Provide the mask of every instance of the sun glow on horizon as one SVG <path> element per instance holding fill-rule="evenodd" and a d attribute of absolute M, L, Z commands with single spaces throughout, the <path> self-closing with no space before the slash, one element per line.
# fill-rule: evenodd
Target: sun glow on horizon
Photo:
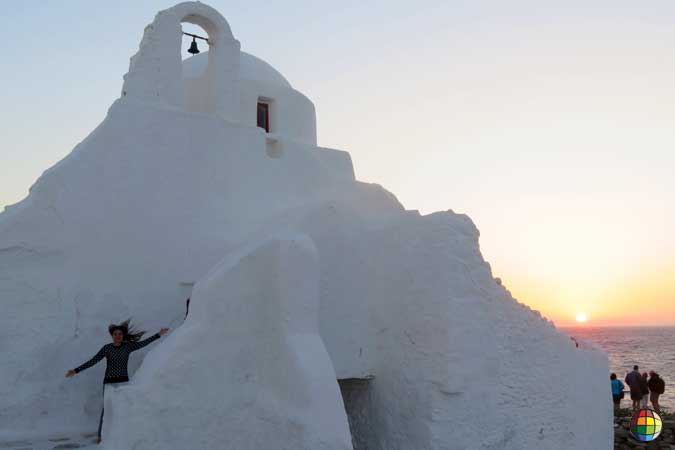
<path fill-rule="evenodd" d="M 578 312 L 576 315 L 576 319 L 575 317 L 576 322 L 581 323 L 585 323 L 587 320 L 587 314 L 583 312 Z"/>
<path fill-rule="evenodd" d="M 623 273 L 621 277 L 609 276 L 596 272 L 594 277 L 584 279 L 572 273 L 568 273 L 555 279 L 546 273 L 534 273 L 542 266 L 537 266 L 527 272 L 523 266 L 512 266 L 495 264 L 497 273 L 514 297 L 554 322 L 556 326 L 564 327 L 585 326 L 591 324 L 595 327 L 616 326 L 675 326 L 675 263 L 656 259 L 649 262 L 638 271 Z M 580 313 L 586 314 L 586 322 L 579 322 L 575 317 Z M 633 305 L 639 300 L 643 307 L 636 311 Z M 563 274 L 563 267 L 557 267 L 559 274 Z"/>

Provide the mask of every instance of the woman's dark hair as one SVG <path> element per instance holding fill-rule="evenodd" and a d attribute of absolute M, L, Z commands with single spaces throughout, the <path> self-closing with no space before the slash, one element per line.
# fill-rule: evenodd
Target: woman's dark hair
<path fill-rule="evenodd" d="M 132 342 L 136 342 L 140 340 L 145 333 L 145 331 L 140 331 L 135 329 L 130 323 L 132 319 L 128 319 L 119 324 L 110 324 L 108 328 L 109 333 L 112 337 L 114 331 L 119 330 L 124 334 L 123 341 Z"/>
<path fill-rule="evenodd" d="M 613 380 L 617 379 L 617 375 L 615 373 L 611 373 L 610 378 L 610 380 Z"/>

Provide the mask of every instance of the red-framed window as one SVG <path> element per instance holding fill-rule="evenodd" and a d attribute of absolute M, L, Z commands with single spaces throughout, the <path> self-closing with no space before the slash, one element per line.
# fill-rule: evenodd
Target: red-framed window
<path fill-rule="evenodd" d="M 269 104 L 262 102 L 258 102 L 257 107 L 257 126 L 261 128 L 265 129 L 265 131 L 269 133 L 270 129 L 269 110 Z"/>

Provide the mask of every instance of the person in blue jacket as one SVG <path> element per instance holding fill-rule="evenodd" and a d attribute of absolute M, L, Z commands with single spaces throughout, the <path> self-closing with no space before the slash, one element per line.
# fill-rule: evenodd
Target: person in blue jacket
<path fill-rule="evenodd" d="M 615 416 L 620 407 L 620 402 L 624 395 L 623 392 L 625 387 L 623 383 L 618 379 L 616 373 L 611 373 L 610 378 L 611 388 L 615 414 Z"/>

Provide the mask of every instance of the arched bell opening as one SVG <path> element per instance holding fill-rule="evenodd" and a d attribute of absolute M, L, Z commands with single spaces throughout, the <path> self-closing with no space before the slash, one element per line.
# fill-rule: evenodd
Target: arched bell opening
<path fill-rule="evenodd" d="M 201 27 L 184 21 L 181 25 L 182 32 L 183 34 L 181 44 L 181 59 L 184 61 L 190 58 L 203 54 L 209 50 L 208 33 Z M 198 75 L 200 75 L 205 71 L 206 67 L 204 64 L 203 69 Z M 182 76 L 186 77 L 187 76 L 184 72 Z"/>
<path fill-rule="evenodd" d="M 181 21 L 181 31 L 182 35 L 181 46 L 181 63 L 183 95 L 185 109 L 192 112 L 209 113 L 215 112 L 216 108 L 214 91 L 217 78 L 216 68 L 218 53 L 209 51 L 217 41 L 217 28 L 211 21 L 206 18 L 196 15 L 188 15 Z M 186 59 L 197 58 L 190 64 L 184 64 Z"/>

